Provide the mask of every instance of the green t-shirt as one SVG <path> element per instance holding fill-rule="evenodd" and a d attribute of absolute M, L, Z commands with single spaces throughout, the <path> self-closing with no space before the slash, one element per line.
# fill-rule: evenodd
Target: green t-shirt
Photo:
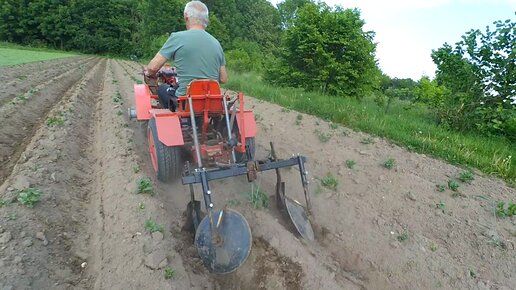
<path fill-rule="evenodd" d="M 159 52 L 164 57 L 173 61 L 177 71 L 179 87 L 176 92 L 176 96 L 182 96 L 186 94 L 186 87 L 193 79 L 213 79 L 219 81 L 220 67 L 226 64 L 224 53 L 219 41 L 207 32 L 203 30 L 192 29 L 184 31 L 172 33 Z"/>

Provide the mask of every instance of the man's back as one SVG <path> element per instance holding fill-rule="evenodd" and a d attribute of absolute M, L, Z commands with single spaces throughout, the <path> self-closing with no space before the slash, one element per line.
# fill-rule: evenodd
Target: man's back
<path fill-rule="evenodd" d="M 193 79 L 213 79 L 218 81 L 221 66 L 225 66 L 225 60 L 223 50 L 219 42 L 212 36 L 204 30 L 196 29 L 189 30 L 173 33 L 163 46 L 159 53 L 166 58 L 173 61 L 177 71 L 179 86 L 175 96 L 185 95 L 187 86 Z"/>

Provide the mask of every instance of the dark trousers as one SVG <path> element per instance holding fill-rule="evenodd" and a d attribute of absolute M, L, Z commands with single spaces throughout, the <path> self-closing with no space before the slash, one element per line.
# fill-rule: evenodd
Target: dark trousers
<path fill-rule="evenodd" d="M 177 98 L 175 94 L 176 89 L 171 86 L 167 84 L 163 84 L 158 87 L 158 92 L 159 102 L 162 107 L 170 110 L 175 111 L 175 110 L 177 106 Z"/>

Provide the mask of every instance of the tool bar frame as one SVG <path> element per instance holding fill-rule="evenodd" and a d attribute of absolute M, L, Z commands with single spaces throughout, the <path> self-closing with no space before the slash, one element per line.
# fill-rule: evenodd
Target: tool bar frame
<path fill-rule="evenodd" d="M 201 169 L 196 169 L 188 175 L 182 177 L 182 185 L 202 183 L 203 184 L 208 181 L 222 179 L 230 177 L 247 175 L 251 172 L 249 168 L 253 168 L 258 172 L 294 166 L 299 165 L 300 169 L 304 169 L 304 164 L 306 161 L 306 157 L 300 155 L 284 160 L 270 160 L 270 159 L 258 161 L 251 161 L 247 163 L 242 163 L 234 164 L 228 168 L 220 168 L 211 170 Z M 306 172 L 301 171 L 301 176 L 303 184 L 307 184 Z M 251 163 L 251 167 L 248 164 Z"/>

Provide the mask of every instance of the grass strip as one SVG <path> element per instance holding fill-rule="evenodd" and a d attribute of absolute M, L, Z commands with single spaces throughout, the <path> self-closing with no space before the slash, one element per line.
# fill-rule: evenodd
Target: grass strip
<path fill-rule="evenodd" d="M 21 46 L 4 42 L 0 42 L 0 66 L 6 66 L 27 63 L 54 59 L 68 57 L 76 56 L 76 54 L 57 51 L 47 49 L 26 47 Z"/>

